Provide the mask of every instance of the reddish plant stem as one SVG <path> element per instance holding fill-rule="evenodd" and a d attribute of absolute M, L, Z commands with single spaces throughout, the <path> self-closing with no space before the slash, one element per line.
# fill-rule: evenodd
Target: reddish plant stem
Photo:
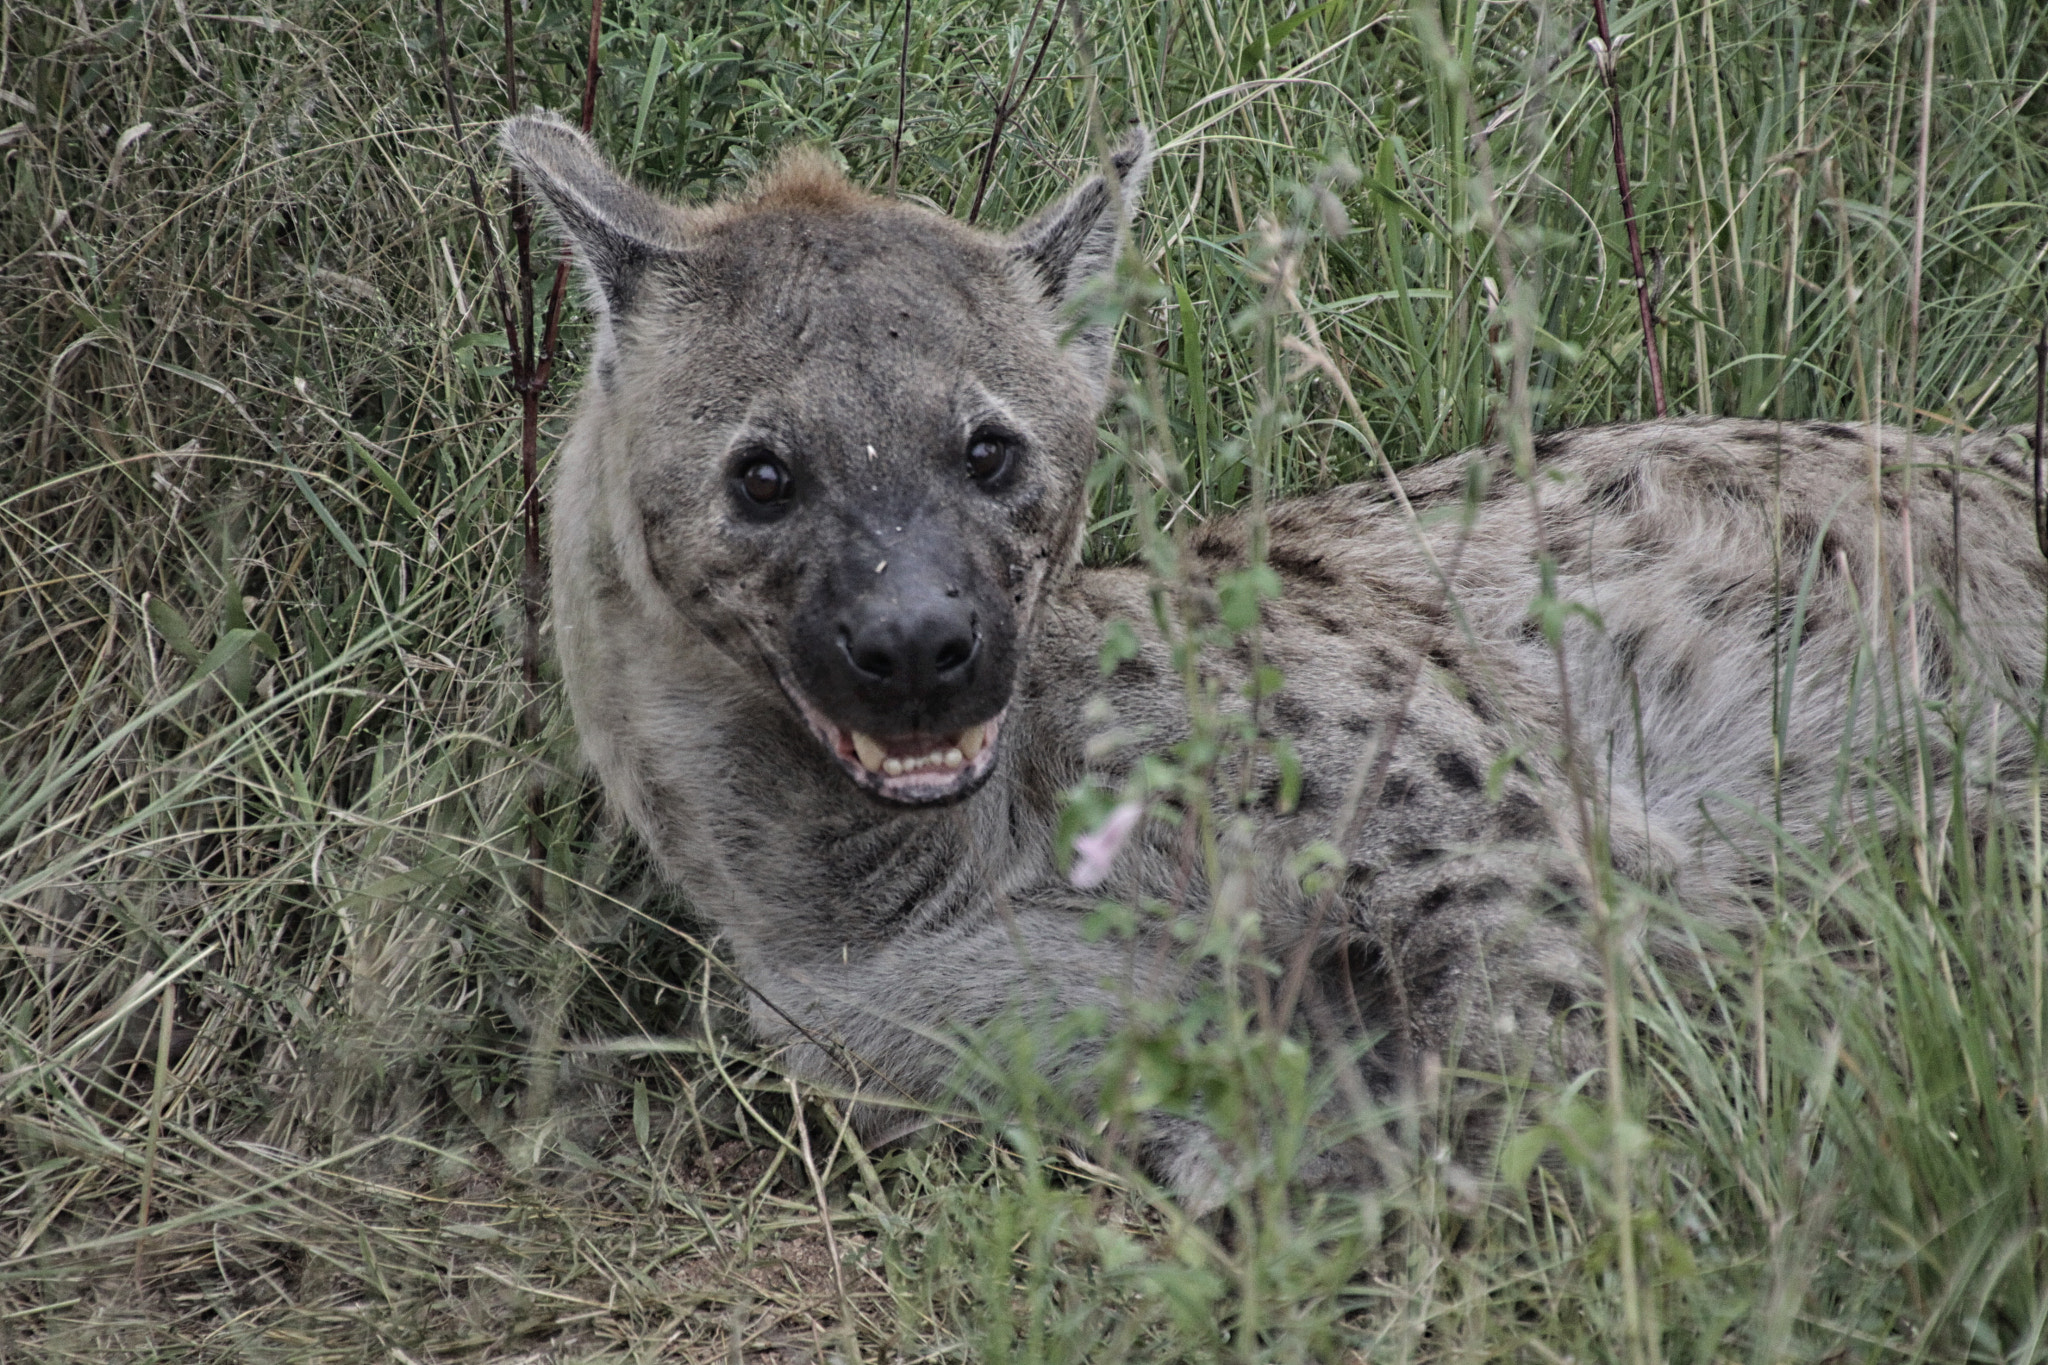
<path fill-rule="evenodd" d="M 580 127 L 587 135 L 593 126 L 599 71 L 599 52 L 601 21 L 603 7 L 602 0 L 592 0 L 587 45 L 587 57 L 583 97 L 580 113 Z"/>
<path fill-rule="evenodd" d="M 967 220 L 971 224 L 977 223 L 991 175 L 1001 136 L 1010 117 L 1026 100 L 1039 74 L 1052 36 L 1058 26 L 1066 1 L 1059 0 L 1044 30 L 1039 49 L 1021 94 L 1016 93 L 1017 80 L 1022 67 L 1023 44 L 1021 43 L 1002 97 L 996 107 L 994 120 Z M 1028 43 L 1029 34 L 1042 8 L 1043 0 L 1037 0 L 1024 30 L 1024 42 Z"/>
<path fill-rule="evenodd" d="M 558 329 L 571 263 L 571 251 L 565 243 L 558 257 L 556 272 L 549 299 L 541 349 L 532 382 L 536 389 L 545 390 L 556 354 Z M 592 0 L 590 25 L 588 38 L 584 96 L 581 109 L 581 129 L 586 135 L 592 130 L 599 68 L 599 42 L 603 0 Z"/>
<path fill-rule="evenodd" d="M 889 185 L 890 196 L 895 196 L 898 190 L 898 176 L 904 124 L 907 105 L 907 71 L 912 19 L 912 0 L 905 0 L 899 66 L 899 95 L 896 126 L 892 140 Z"/>
<path fill-rule="evenodd" d="M 1591 0 L 1601 47 L 1595 59 L 1608 97 L 1613 153 L 1639 307 L 1640 320 L 1646 349 L 1655 415 L 1663 418 L 1667 411 L 1660 359 L 1654 332 L 1654 319 L 1627 167 L 1620 101 L 1615 67 L 1616 61 L 1604 0 Z"/>
<path fill-rule="evenodd" d="M 540 554 L 540 516 L 537 469 L 540 405 L 551 375 L 570 262 L 566 247 L 559 256 L 537 347 L 531 204 L 517 175 L 508 176 L 509 222 L 516 273 L 516 300 L 507 287 L 496 238 L 475 169 L 462 157 L 492 274 L 493 289 L 508 347 L 508 373 L 521 407 L 520 456 L 522 543 L 521 593 L 523 614 L 521 735 L 530 744 L 541 734 L 539 683 L 539 630 L 544 579 Z M 544 826 L 546 789 L 537 767 L 529 775 L 526 792 L 529 918 L 537 928 L 546 923 Z M 587 134 L 593 122 L 599 64 L 602 0 L 592 0 L 581 126 Z M 463 152 L 464 133 L 456 103 L 443 0 L 435 1 L 444 100 L 459 155 Z M 503 0 L 502 13 L 504 64 L 501 77 L 508 112 L 518 112 L 519 94 L 515 18 L 511 0 Z"/>

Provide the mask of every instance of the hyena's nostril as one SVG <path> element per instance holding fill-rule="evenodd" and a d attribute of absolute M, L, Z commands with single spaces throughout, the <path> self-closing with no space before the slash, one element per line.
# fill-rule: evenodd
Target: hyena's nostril
<path fill-rule="evenodd" d="M 939 675 L 953 672 L 970 662 L 976 651 L 978 636 L 971 621 L 969 631 L 964 634 L 955 634 L 940 643 L 934 655 L 934 666 Z"/>
<path fill-rule="evenodd" d="M 856 645 L 850 633 L 842 630 L 840 634 L 840 647 L 855 671 L 876 682 L 886 682 L 896 671 L 898 659 L 883 640 L 871 638 Z"/>

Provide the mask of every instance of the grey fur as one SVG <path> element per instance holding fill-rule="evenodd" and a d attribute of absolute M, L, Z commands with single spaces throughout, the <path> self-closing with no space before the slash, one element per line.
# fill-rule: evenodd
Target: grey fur
<path fill-rule="evenodd" d="M 554 494 L 554 628 L 583 748 L 614 801 L 724 939 L 759 998 L 753 1023 L 799 1073 L 925 1102 L 947 1095 L 961 1033 L 1019 1007 L 1119 1009 L 1125 991 L 1186 989 L 1120 944 L 1084 942 L 1079 922 L 1100 895 L 1204 903 L 1170 828 L 1144 826 L 1100 892 L 1076 892 L 1053 863 L 1061 793 L 1085 777 L 1105 700 L 1118 726 L 1163 744 L 1184 730 L 1185 707 L 1141 569 L 1078 569 L 1076 550 L 1111 340 L 1099 321 L 1061 342 L 1069 310 L 1111 268 L 1118 231 L 1151 158 L 1142 132 L 1116 161 L 1117 189 L 1094 180 L 1009 238 L 855 191 L 817 158 L 796 157 L 738 201 L 675 209 L 619 182 L 580 134 L 531 116 L 504 125 L 505 153 L 548 199 L 595 281 L 608 316 Z M 1449 596 L 1384 488 L 1351 486 L 1275 508 L 1267 554 L 1286 587 L 1263 621 L 1264 653 L 1287 677 L 1273 717 L 1298 747 L 1307 781 L 1298 808 L 1261 807 L 1255 835 L 1264 952 L 1282 963 L 1311 931 L 1309 1011 L 1357 1008 L 1369 1085 L 1385 1094 L 1452 1049 L 1467 1069 L 1574 1071 L 1588 1060 L 1572 1006 L 1591 984 L 1580 836 L 1559 766 L 1560 699 L 1554 655 L 1529 622 L 1539 527 L 1527 492 L 1492 448 L 1414 473 L 1406 489 Z M 1812 846 L 1845 814 L 1834 790 L 1855 657 L 1872 640 L 1869 457 L 1883 454 L 1888 601 L 1906 600 L 1898 431 L 1710 419 L 1562 432 L 1539 440 L 1541 535 L 1557 556 L 1559 593 L 1598 613 L 1564 632 L 1576 728 L 1619 870 L 1728 925 L 1742 922 L 1772 794 L 1772 641 L 1798 640 L 1781 774 L 1787 835 Z M 947 587 L 1008 594 L 974 619 L 1008 621 L 1013 674 L 981 677 L 949 725 L 1007 707 L 986 780 L 930 804 L 898 804 L 861 789 L 791 689 L 809 622 L 878 607 L 843 566 L 904 558 Z M 2041 677 L 2044 590 L 2013 442 L 1986 436 L 1962 444 L 1966 646 L 1924 594 L 1952 560 L 1944 474 L 1922 473 L 1915 494 L 1922 687 L 1938 700 L 1972 677 L 2016 700 Z M 1322 918 L 1285 870 L 1295 849 L 1334 836 L 1344 793 L 1399 718 L 1399 737 L 1352 838 L 1336 911 Z M 1022 438 L 1027 465 L 1013 487 L 979 488 L 960 471 L 960 443 L 992 413 Z M 774 522 L 754 522 L 730 483 L 732 461 L 757 448 L 795 468 L 798 492 Z M 1198 1192 L 1215 1179 L 1207 1138 L 1185 1121 L 1162 1121 L 1150 1137 L 1153 1168 Z M 1248 528 L 1223 518 L 1192 538 L 1197 577 L 1243 562 Z M 1138 628 L 1142 649 L 1105 681 L 1097 651 L 1112 619 Z M 2006 723 L 1999 753 L 1972 759 L 1992 783 L 2030 757 L 2023 726 Z M 1077 1049 L 1046 1063 L 1076 1083 L 1089 1058 Z M 1470 527 L 1458 512 L 1476 476 L 1485 483 Z M 871 1136 L 893 1126 L 880 1104 L 859 1115 Z M 1091 760 L 1114 783 L 1130 755 Z"/>

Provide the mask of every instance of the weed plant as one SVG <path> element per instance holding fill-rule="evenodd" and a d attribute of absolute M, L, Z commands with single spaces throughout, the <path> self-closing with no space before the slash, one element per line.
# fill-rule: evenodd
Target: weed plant
<path fill-rule="evenodd" d="M 1852 819 L 1831 847 L 1777 849 L 1755 939 L 1697 942 L 1695 976 L 1667 980 L 1636 931 L 1687 932 L 1675 908 L 1616 884 L 1602 920 L 1615 1074 L 1531 1096 L 1493 1171 L 1445 1160 L 1438 1093 L 1374 1120 L 1393 1178 L 1355 1197 L 1290 1193 L 1305 1112 L 1338 1082 L 1230 990 L 1189 1018 L 1141 1018 L 1111 1044 L 1144 1103 L 1204 1106 L 1271 1156 L 1217 1217 L 1194 1221 L 1036 1087 L 1023 1043 L 992 1033 L 963 1062 L 998 1080 L 983 1119 L 871 1153 L 748 1045 L 740 996 L 676 890 L 658 885 L 577 768 L 558 696 L 539 742 L 520 739 L 517 421 L 465 177 L 502 102 L 500 14 L 457 2 L 448 29 L 467 143 L 448 133 L 431 8 L 34 1 L 0 8 L 0 1357 L 42 1360 L 1754 1361 L 2034 1361 L 2048 1358 L 2048 1055 L 2039 769 L 2016 804 L 1964 772 L 1941 801 L 1888 751 L 1843 757 L 1894 775 L 1896 840 Z M 1208 516 L 1565 425 L 1648 416 L 1646 371 L 1589 12 L 1571 4 L 916 1 L 891 4 L 612 0 L 604 12 L 597 139 L 641 180 L 692 200 L 737 186 L 780 144 L 828 145 L 858 182 L 1007 225 L 1085 173 L 1118 119 L 1143 118 L 1165 145 L 1123 275 L 1125 396 L 1107 418 L 1089 555 L 1146 558 L 1173 598 L 1177 538 Z M 1625 142 L 1674 412 L 1914 421 L 1937 459 L 1942 433 L 2031 420 L 2048 211 L 2048 11 L 2035 4 L 1669 0 L 1613 10 Z M 581 96 L 586 9 L 534 0 L 508 11 L 527 101 L 570 111 Z M 1261 744 L 1257 699 L 1195 697 L 1198 740 L 1145 769 L 1156 789 L 1217 790 Z M 1259 981 L 1255 904 L 1220 892 L 1205 948 Z M 1255 624 L 1270 579 L 1249 564 L 1218 638 L 1184 633 L 1184 663 Z M 545 907 L 528 904 L 528 776 L 544 777 Z M 1244 872 L 1227 799 L 1203 833 L 1212 887 Z M 572 315 L 556 394 L 572 392 L 585 332 Z M 1893 693 L 1898 735 L 1949 725 Z M 2040 738 L 2042 692 L 1996 715 Z M 989 159 L 993 110 L 1017 69 L 1015 106 Z M 1080 793 L 1076 828 L 1126 793 Z"/>

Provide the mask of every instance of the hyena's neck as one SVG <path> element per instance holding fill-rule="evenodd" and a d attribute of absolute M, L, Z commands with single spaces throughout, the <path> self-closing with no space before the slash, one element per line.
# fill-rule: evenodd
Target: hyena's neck
<path fill-rule="evenodd" d="M 741 668 L 725 653 L 700 640 L 673 672 L 668 704 L 645 715 L 646 733 L 663 741 L 643 747 L 649 817 L 637 821 L 667 872 L 726 933 L 742 961 L 856 958 L 908 933 L 936 931 L 1046 877 L 1062 787 L 1043 762 L 1048 740 L 1038 686 L 1023 678 L 1004 722 L 999 763 L 981 788 L 960 801 L 936 807 L 894 806 L 855 788 L 767 678 Z"/>

